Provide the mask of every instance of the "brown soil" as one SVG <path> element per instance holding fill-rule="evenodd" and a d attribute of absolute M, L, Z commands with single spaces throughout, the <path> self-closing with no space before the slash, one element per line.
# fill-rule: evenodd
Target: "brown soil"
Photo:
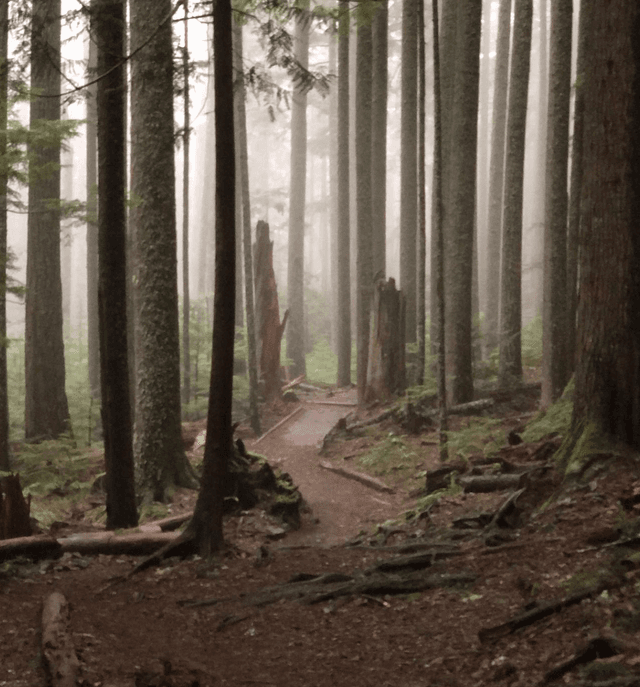
<path fill-rule="evenodd" d="M 316 445 L 337 419 L 352 410 L 345 406 L 309 405 L 254 448 L 292 475 L 313 511 L 305 516 L 302 529 L 284 536 L 259 512 L 229 518 L 226 528 L 228 548 L 216 562 L 170 560 L 119 585 L 107 586 L 111 578 L 129 571 L 137 561 L 124 557 L 66 555 L 62 560 L 23 567 L 23 575 L 0 580 L 0 686 L 23 687 L 44 684 L 40 666 L 39 633 L 42 599 L 57 589 L 71 601 L 71 630 L 82 668 L 83 684 L 97 687 L 257 685 L 324 687 L 487 685 L 531 686 L 540 684 L 548 670 L 572 658 L 593 637 L 615 638 L 618 656 L 596 660 L 601 675 L 637 670 L 640 660 L 640 612 L 638 566 L 633 556 L 618 564 L 616 582 L 610 589 L 492 642 L 480 643 L 479 631 L 506 622 L 530 604 L 565 597 L 608 567 L 618 527 L 631 528 L 637 506 L 623 511 L 618 500 L 640 491 L 640 477 L 635 457 L 627 458 L 534 514 L 507 544 L 490 548 L 480 536 L 460 542 L 462 554 L 438 565 L 448 572 L 468 571 L 478 576 L 473 586 L 434 590 L 402 596 L 357 596 L 311 605 L 285 601 L 258 608 L 242 601 L 248 593 L 289 580 L 295 573 L 354 572 L 395 554 L 372 544 L 376 524 L 398 517 L 416 501 L 407 493 L 423 479 L 385 479 L 397 490 L 389 495 L 321 469 Z M 505 494 L 462 494 L 443 498 L 424 519 L 381 529 L 387 546 L 436 536 L 453 519 L 495 509 Z M 439 465 L 433 432 L 409 439 L 424 456 L 423 469 Z M 376 440 L 369 437 L 334 446 L 327 460 L 339 462 Z M 531 398 L 521 407 L 504 409 L 503 432 L 517 425 L 536 404 Z M 579 685 L 580 668 L 575 666 L 556 680 Z M 174 504 L 176 511 L 191 505 L 194 495 L 181 491 Z M 341 545 L 365 530 L 360 549 Z M 216 603 L 188 606 L 184 602 L 215 599 Z M 352 392 L 325 400 L 348 402 Z M 380 437 L 393 428 L 379 427 Z M 293 406 L 279 409 L 284 417 Z"/>

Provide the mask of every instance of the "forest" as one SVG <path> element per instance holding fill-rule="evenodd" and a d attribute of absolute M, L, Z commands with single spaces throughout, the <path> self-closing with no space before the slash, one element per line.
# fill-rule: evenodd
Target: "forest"
<path fill-rule="evenodd" d="M 186 580 L 218 577 L 228 556 L 243 570 L 229 594 L 256 608 L 294 599 L 304 604 L 328 603 L 327 622 L 346 597 L 384 608 L 418 599 L 449 622 L 445 596 L 462 593 L 464 602 L 492 598 L 488 553 L 519 551 L 525 535 L 532 555 L 500 573 L 526 600 L 547 585 L 561 600 L 535 602 L 550 614 L 615 593 L 633 621 L 615 641 L 591 617 L 588 647 L 547 657 L 540 684 L 560 679 L 577 666 L 621 654 L 630 686 L 638 676 L 631 648 L 640 608 L 629 600 L 638 562 L 628 550 L 575 589 L 579 556 L 600 546 L 634 547 L 638 538 L 640 418 L 640 247 L 640 8 L 635 0 L 167 0 L 0 0 L 0 540 L 0 562 L 88 556 L 102 593 L 121 583 L 148 585 L 150 570 L 178 557 L 211 568 L 183 568 Z M 64 631 L 67 601 L 49 596 L 43 612 L 43 633 L 53 632 L 54 655 L 42 648 L 47 684 L 78 685 L 78 659 Z M 505 624 L 491 605 L 470 622 L 479 645 L 492 644 L 544 617 L 511 601 Z M 454 684 L 484 684 L 480 678 L 534 685 L 527 669 L 512 655 L 506 664 L 473 663 L 474 676 Z M 567 556 L 575 564 L 557 583 L 532 581 L 522 571 L 561 538 L 553 560 Z M 206 684 L 212 668 L 173 668 L 165 662 L 152 676 L 135 672 L 135 684 Z M 272 542 L 280 538 L 310 552 L 322 572 L 302 574 L 303 558 L 273 564 Z M 240 585 L 249 564 L 294 574 L 286 587 L 277 576 L 261 592 Z M 539 539 L 566 518 L 562 509 L 580 489 L 579 534 Z M 356 567 L 350 576 L 324 567 L 313 539 L 328 546 L 349 537 L 353 547 L 325 565 Z M 204 587 L 181 596 L 172 586 L 172 602 L 208 606 Z M 104 554 L 134 557 L 124 577 L 101 559 Z M 342 676 L 310 681 L 300 675 L 285 684 L 346 684 Z M 236 609 L 212 631 L 256 617 Z M 357 547 L 387 552 L 388 561 L 355 552 Z M 358 652 L 357 630 L 349 628 L 349 652 Z M 430 665 L 455 673 L 435 652 Z M 589 489 L 610 506 L 586 502 Z M 585 532 L 597 520 L 609 535 Z M 374 684 L 361 672 L 349 684 Z M 407 623 L 420 615 L 402 606 Z"/>

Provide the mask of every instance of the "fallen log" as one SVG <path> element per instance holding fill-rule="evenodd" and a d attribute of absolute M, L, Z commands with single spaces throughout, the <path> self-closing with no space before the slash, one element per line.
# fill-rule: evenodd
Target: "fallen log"
<path fill-rule="evenodd" d="M 497 491 L 516 489 L 520 488 L 524 479 L 524 475 L 518 474 L 498 474 L 494 475 L 463 476 L 458 478 L 458 482 L 463 488 L 465 492 L 474 493 L 487 493 Z"/>
<path fill-rule="evenodd" d="M 388 486 L 381 481 L 369 475 L 342 467 L 334 466 L 329 463 L 322 461 L 319 465 L 323 468 L 341 476 L 358 482 L 376 491 L 384 493 L 394 493 L 394 489 Z"/>
<path fill-rule="evenodd" d="M 302 383 L 305 378 L 305 374 L 302 374 L 296 378 L 290 382 L 289 382 L 283 386 L 282 385 L 281 392 L 283 393 L 286 391 L 295 387 Z"/>
<path fill-rule="evenodd" d="M 291 413 L 281 420 L 268 430 L 264 433 L 257 439 L 253 442 L 252 447 L 257 445 L 259 443 L 265 438 L 277 429 L 284 424 L 295 415 L 303 409 L 303 406 L 300 405 Z"/>
<path fill-rule="evenodd" d="M 319 401 L 304 401 L 308 404 L 321 405 L 344 406 L 349 407 L 357 407 L 357 403 L 352 402 L 328 401 L 321 400 Z"/>
<path fill-rule="evenodd" d="M 62 552 L 74 552 L 86 555 L 94 555 L 98 554 L 144 556 L 152 554 L 177 537 L 173 532 L 158 532 L 134 533 L 118 535 L 112 532 L 98 532 L 96 533 L 84 533 L 72 535 L 58 540 Z"/>
<path fill-rule="evenodd" d="M 478 578 L 472 573 L 435 573 L 427 574 L 423 571 L 402 574 L 388 574 L 362 575 L 354 577 L 340 573 L 331 573 L 320 575 L 302 575 L 285 584 L 267 588 L 243 598 L 245 604 L 261 607 L 283 600 L 297 601 L 304 604 L 311 605 L 346 596 L 376 596 L 388 594 L 407 594 L 439 587 L 449 587 L 473 583 Z"/>
<path fill-rule="evenodd" d="M 21 557 L 25 557 L 35 561 L 54 558 L 59 558 L 63 552 L 61 547 L 58 541 L 52 537 L 45 535 L 23 537 L 0 541 L 0 563 L 13 558 Z"/>
<path fill-rule="evenodd" d="M 76 687 L 79 670 L 79 661 L 74 648 L 73 641 L 68 630 L 70 617 L 68 601 L 60 592 L 53 592 L 44 601 L 42 613 L 42 654 L 44 667 L 50 687 Z"/>
<path fill-rule="evenodd" d="M 497 626 L 480 630 L 478 636 L 481 643 L 485 643 L 497 640 L 512 633 L 521 628 L 528 626 L 553 614 L 571 606 L 577 604 L 586 599 L 597 595 L 609 587 L 614 585 L 599 584 L 568 596 L 562 599 L 547 603 L 539 606 Z"/>
<path fill-rule="evenodd" d="M 588 664 L 598 659 L 610 658 L 622 653 L 623 647 L 619 641 L 613 638 L 599 636 L 593 638 L 584 646 L 570 659 L 556 666 L 547 672 L 543 678 L 542 685 L 562 678 L 568 672 L 579 666 Z"/>
<path fill-rule="evenodd" d="M 444 550 L 432 549 L 423 552 L 396 557 L 381 562 L 369 568 L 365 571 L 366 574 L 395 572 L 396 573 L 408 570 L 420 570 L 430 567 L 437 561 L 447 558 L 462 555 L 461 550 Z"/>
<path fill-rule="evenodd" d="M 140 530 L 144 532 L 156 532 L 160 531 L 165 532 L 169 532 L 174 531 L 191 518 L 193 514 L 193 510 L 189 512 L 179 515 L 172 516 L 162 519 L 148 522 L 140 526 Z"/>

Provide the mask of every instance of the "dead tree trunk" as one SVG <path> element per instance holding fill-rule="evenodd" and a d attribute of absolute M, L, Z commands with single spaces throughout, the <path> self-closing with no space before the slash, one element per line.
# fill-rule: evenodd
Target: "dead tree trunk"
<path fill-rule="evenodd" d="M 369 402 L 375 400 L 385 400 L 395 394 L 402 393 L 406 385 L 405 360 L 405 315 L 406 303 L 404 294 L 395 288 L 395 279 L 391 278 L 386 282 L 380 279 L 375 286 L 371 319 L 368 366 L 366 381 L 365 400 Z"/>
<path fill-rule="evenodd" d="M 0 480 L 0 540 L 17 538 L 32 535 L 32 530 L 30 519 L 30 501 L 25 500 L 20 483 L 19 474 L 7 476 Z"/>
<path fill-rule="evenodd" d="M 281 341 L 288 317 L 287 310 L 281 323 L 280 319 L 277 286 L 273 266 L 273 243 L 269 237 L 269 225 L 263 221 L 258 221 L 256 231 L 256 242 L 254 246 L 255 270 L 255 302 L 257 337 L 257 359 L 259 363 L 259 378 L 267 402 L 280 397 L 281 392 L 280 373 L 280 361 Z"/>

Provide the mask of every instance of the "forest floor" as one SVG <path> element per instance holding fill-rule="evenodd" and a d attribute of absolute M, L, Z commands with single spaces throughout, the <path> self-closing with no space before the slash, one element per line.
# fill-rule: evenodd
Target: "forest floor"
<path fill-rule="evenodd" d="M 0 686 L 27 687 L 44 684 L 39 635 L 43 599 L 56 589 L 64 594 L 71 604 L 70 631 L 81 666 L 82 685 L 98 687 L 193 687 L 273 685 L 280 687 L 435 687 L 497 684 L 522 687 L 546 684 L 640 685 L 640 568 L 637 524 L 640 487 L 640 464 L 633 455 L 609 460 L 606 469 L 592 471 L 585 480 L 559 490 L 560 478 L 552 473 L 538 486 L 537 503 L 515 527 L 490 536 L 480 523 L 509 498 L 506 492 L 468 493 L 452 490 L 426 507 L 422 501 L 425 471 L 441 467 L 434 428 L 409 436 L 389 420 L 331 444 L 321 456 L 317 448 L 337 420 L 356 409 L 336 404 L 356 401 L 353 391 L 316 394 L 301 401 L 303 408 L 254 447 L 247 431 L 245 444 L 291 475 L 310 507 L 299 530 L 287 534 L 262 512 L 254 511 L 226 519 L 227 548 L 216 561 L 170 559 L 115 585 L 111 579 L 129 572 L 140 559 L 123 556 L 65 554 L 62 559 L 14 567 L 12 575 L 0 575 Z M 394 491 L 381 491 L 328 470 L 320 462 L 366 470 L 357 458 L 388 442 L 407 458 L 374 475 Z M 538 406 L 537 393 L 528 392 L 493 407 L 492 439 L 505 446 L 507 434 L 527 421 Z M 429 583 L 423 569 L 387 575 L 385 585 L 342 592 L 350 582 L 377 579 L 371 568 L 427 551 Z M 195 494 L 180 490 L 174 497 L 173 514 L 192 508 Z M 290 414 L 295 406 L 285 405 L 265 417 L 265 427 Z M 297 599 L 314 580 L 332 593 Z M 423 590 L 399 593 L 395 581 L 420 581 Z M 465 417 L 452 420 L 459 428 L 470 422 Z M 407 519 L 408 509 L 419 516 Z"/>

